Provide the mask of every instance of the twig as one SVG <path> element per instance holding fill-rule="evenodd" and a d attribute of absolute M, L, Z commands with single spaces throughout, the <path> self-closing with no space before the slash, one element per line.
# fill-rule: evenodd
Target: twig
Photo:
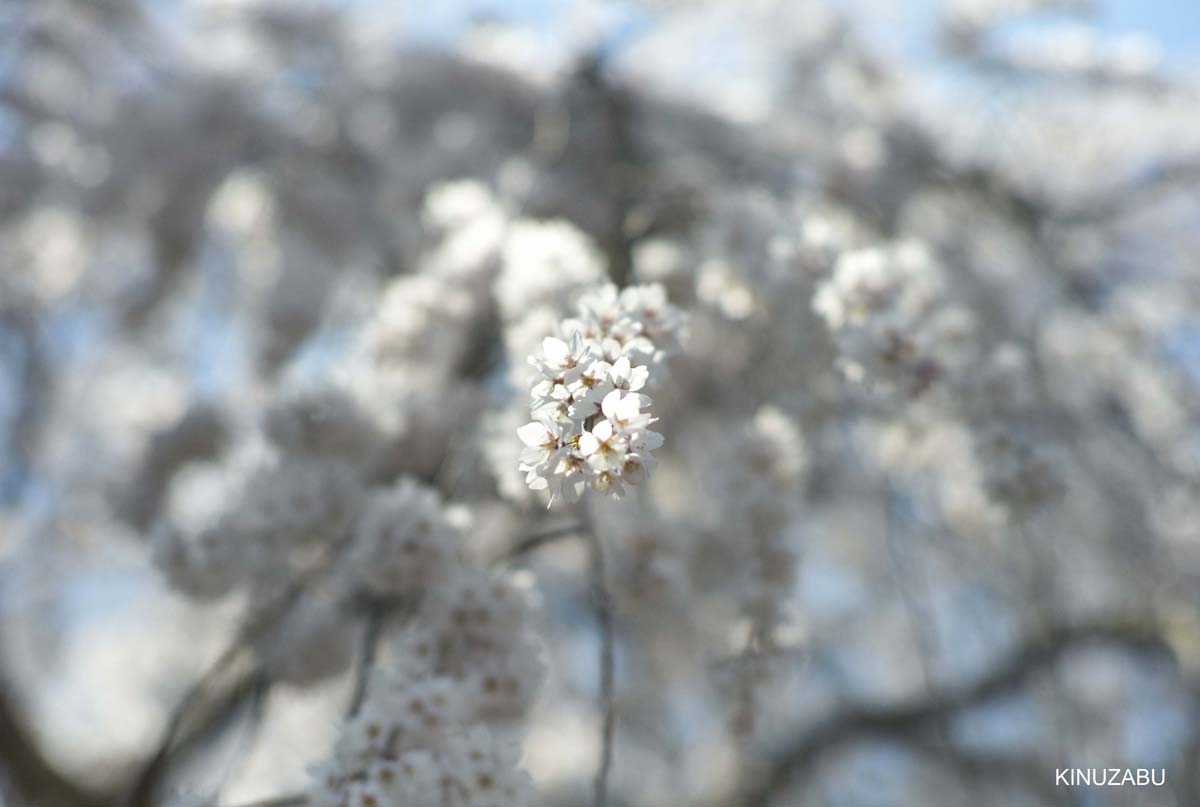
<path fill-rule="evenodd" d="M 557 541 L 582 534 L 585 529 L 585 525 L 581 523 L 571 523 L 549 528 L 541 532 L 533 534 L 522 539 L 496 559 L 493 563 L 502 563 L 511 561 Z"/>
<path fill-rule="evenodd" d="M 582 516 L 579 522 L 552 527 L 524 538 L 495 560 L 496 563 L 508 562 L 559 540 L 577 536 L 586 539 L 589 551 L 589 596 L 595 608 L 600 642 L 598 658 L 600 686 L 599 701 L 601 716 L 600 757 L 594 783 L 593 807 L 606 807 L 608 796 L 608 780 L 613 758 L 613 743 L 616 721 L 614 690 L 615 656 L 612 600 L 609 592 L 605 555 L 603 545 L 591 525 L 590 515 L 585 505 L 581 507 Z"/>
<path fill-rule="evenodd" d="M 13 330 L 21 347 L 15 417 L 11 419 L 4 437 L 9 447 L 8 467 L 0 472 L 0 505 L 12 505 L 19 501 L 29 479 L 29 474 L 51 407 L 51 400 L 54 394 L 54 380 L 51 375 L 45 348 L 38 338 L 38 320 L 33 306 L 27 302 L 0 308 L 0 330 Z"/>
<path fill-rule="evenodd" d="M 243 768 L 258 737 L 266 708 L 269 686 L 261 685 L 252 688 L 246 708 L 249 713 L 246 730 L 240 736 L 233 752 L 221 773 L 211 799 L 214 804 L 218 803 L 221 791 L 225 783 Z M 230 720 L 237 712 L 236 708 L 230 712 Z"/>
<path fill-rule="evenodd" d="M 914 556 L 909 563 L 900 545 L 899 504 L 899 495 L 889 482 L 884 492 L 885 536 L 889 555 L 892 580 L 901 602 L 918 654 L 926 694 L 933 695 L 936 688 L 933 666 L 938 650 L 934 622 L 920 600 L 919 591 L 929 592 L 929 588 L 921 573 L 919 559 Z"/>
<path fill-rule="evenodd" d="M 237 807 L 305 807 L 308 802 L 307 796 L 303 795 L 293 795 L 291 796 L 277 797 L 261 800 L 240 805 Z"/>
<path fill-rule="evenodd" d="M 522 539 L 497 559 L 496 563 L 508 562 L 554 542 L 572 537 L 583 537 L 587 542 L 589 553 L 589 596 L 595 608 L 600 642 L 598 658 L 600 686 L 599 701 L 601 716 L 601 744 L 600 757 L 594 783 L 593 807 L 606 807 L 608 795 L 608 780 L 613 758 L 613 743 L 616 721 L 614 689 L 615 658 L 612 598 L 609 592 L 604 547 L 591 525 L 591 516 L 584 505 L 580 521 L 550 528 Z"/>
<path fill-rule="evenodd" d="M 157 805 L 154 796 L 175 760 L 185 757 L 211 737 L 218 736 L 241 714 L 244 706 L 249 706 L 252 715 L 261 716 L 260 709 L 271 686 L 270 677 L 261 668 L 256 667 L 236 675 L 233 683 L 219 687 L 220 691 L 211 697 L 203 697 L 195 702 L 201 706 L 191 706 L 176 715 L 182 716 L 175 721 L 169 734 L 170 739 L 164 741 L 143 771 L 124 803 L 128 805 Z"/>
<path fill-rule="evenodd" d="M 271 684 L 270 677 L 254 656 L 254 646 L 283 620 L 310 585 L 321 575 L 315 571 L 292 583 L 274 604 L 247 624 L 233 642 L 176 706 L 158 747 L 134 779 L 121 803 L 129 807 L 152 807 L 154 794 L 173 760 L 224 724 L 246 699 L 263 695 Z M 343 540 L 330 549 L 331 558 L 336 556 L 347 541 Z"/>
<path fill-rule="evenodd" d="M 1185 189 L 1200 183 L 1200 156 L 1190 156 L 1177 160 L 1169 160 L 1151 167 L 1117 186 L 1071 208 L 1054 214 L 1057 223 L 1072 225 L 1084 225 L 1102 223 L 1126 213 L 1145 209 L 1149 198 L 1167 191 Z"/>
<path fill-rule="evenodd" d="M 374 603 L 369 609 L 363 637 L 362 647 L 353 690 L 347 712 L 348 717 L 357 717 L 365 698 L 370 677 L 377 660 L 379 644 L 386 618 L 386 609 Z"/>
<path fill-rule="evenodd" d="M 835 714 L 802 733 L 776 754 L 765 775 L 748 790 L 747 804 L 767 805 L 773 795 L 817 764 L 826 754 L 862 738 L 904 736 L 925 731 L 961 710 L 978 705 L 1020 688 L 1035 674 L 1056 662 L 1066 651 L 1087 645 L 1109 644 L 1147 652 L 1171 654 L 1171 648 L 1151 624 L 1134 621 L 1106 621 L 1053 629 L 1021 646 L 991 672 L 970 684 L 944 689 L 937 696 L 889 706 L 871 707 L 851 707 Z M 727 799 L 721 803 L 734 803 L 737 799 Z"/>
<path fill-rule="evenodd" d="M 586 532 L 590 553 L 590 579 L 591 598 L 595 607 L 599 631 L 600 649 L 598 660 L 600 685 L 599 704 L 601 715 L 600 759 L 594 782 L 593 807 L 607 807 L 608 780 L 613 758 L 613 745 L 616 721 L 614 690 L 615 656 L 612 601 L 607 585 L 608 581 L 603 543 L 590 527 Z"/>
<path fill-rule="evenodd" d="M 973 786 L 986 782 L 1022 784 L 1047 804 L 1072 805 L 1077 803 L 1077 794 L 1073 785 L 1054 785 L 1054 770 L 1035 757 L 1008 756 L 990 753 L 980 753 L 953 747 L 943 743 L 932 745 L 918 741 L 905 744 L 905 748 L 919 756 L 947 768 L 961 777 L 963 781 Z"/>

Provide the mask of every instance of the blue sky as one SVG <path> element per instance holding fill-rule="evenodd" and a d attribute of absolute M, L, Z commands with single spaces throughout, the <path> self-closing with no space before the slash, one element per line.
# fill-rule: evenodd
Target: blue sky
<path fill-rule="evenodd" d="M 1141 31 L 1151 34 L 1165 47 L 1172 58 L 1193 63 L 1200 62 L 1200 3 L 1195 0 L 1108 0 L 1101 4 L 1100 25 L 1104 30 L 1113 32 L 1130 31 Z"/>
<path fill-rule="evenodd" d="M 1035 26 L 1056 23 L 1085 21 L 1106 35 L 1140 33 L 1148 35 L 1161 45 L 1169 63 L 1200 67 L 1200 0 L 1093 0 L 1094 10 L 1086 16 L 1064 12 L 1045 12 L 1029 16 L 1028 21 L 1014 24 Z M 867 33 L 918 56 L 929 52 L 933 22 L 942 0 L 830 0 L 836 5 L 851 9 Z"/>
<path fill-rule="evenodd" d="M 1149 34 L 1163 46 L 1170 61 L 1200 65 L 1200 0 L 1095 0 L 1096 10 L 1091 19 L 1103 33 L 1112 34 L 1139 32 Z M 461 29 L 471 18 L 490 17 L 522 22 L 545 30 L 561 28 L 575 3 L 570 0 L 449 0 L 445 2 L 423 5 L 418 13 L 406 13 L 408 24 L 426 34 L 435 35 Z M 867 30 L 917 53 L 927 45 L 939 0 L 832 0 L 833 4 L 850 8 Z M 1044 20 L 1071 20 L 1067 14 L 1045 14 L 1038 17 Z M 633 1 L 606 5 L 636 9 L 639 5 Z"/>

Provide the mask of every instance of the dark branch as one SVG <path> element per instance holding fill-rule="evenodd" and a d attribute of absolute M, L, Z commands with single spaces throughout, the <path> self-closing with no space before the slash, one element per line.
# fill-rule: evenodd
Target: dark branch
<path fill-rule="evenodd" d="M 1077 791 L 1070 785 L 1056 785 L 1054 779 L 1054 769 L 1034 757 L 1008 756 L 968 751 L 942 743 L 932 744 L 916 742 L 906 744 L 905 748 L 927 760 L 948 769 L 970 785 L 993 783 L 1000 785 L 1016 785 L 1029 792 L 1037 795 L 1041 803 L 1050 804 L 1072 805 L 1076 803 Z"/>
<path fill-rule="evenodd" d="M 253 802 L 240 805 L 237 807 L 305 807 L 309 801 L 305 795 L 292 795 L 294 796 L 277 797 Z"/>
<path fill-rule="evenodd" d="M 386 608 L 374 604 L 368 612 L 358 666 L 356 671 L 354 687 L 347 712 L 348 716 L 353 717 L 358 714 L 365 699 L 369 681 L 377 660 L 379 645 L 386 619 Z"/>
<path fill-rule="evenodd" d="M 124 803 L 136 807 L 154 805 L 156 794 L 175 760 L 185 757 L 230 726 L 248 705 L 255 712 L 270 687 L 270 679 L 260 668 L 229 670 L 229 681 L 213 681 L 206 677 L 199 688 L 193 691 L 176 712 L 163 741 L 141 772 Z"/>
<path fill-rule="evenodd" d="M 122 803 L 130 807 L 153 807 L 155 794 L 174 760 L 192 750 L 227 726 L 231 718 L 240 713 L 242 706 L 264 696 L 273 682 L 257 657 L 256 648 L 260 640 L 271 633 L 283 620 L 320 573 L 307 576 L 295 582 L 268 608 L 245 626 L 231 645 L 193 686 L 175 708 L 159 745 L 133 781 Z M 342 541 L 330 551 L 334 556 L 346 542 Z"/>
<path fill-rule="evenodd" d="M 601 717 L 601 753 L 595 778 L 593 803 L 595 807 L 606 807 L 608 796 L 608 778 L 612 762 L 616 715 L 614 694 L 615 652 L 612 600 L 608 588 L 606 564 L 603 545 L 590 525 L 590 517 L 585 506 L 581 521 L 548 528 L 521 540 L 493 562 L 500 563 L 508 562 L 548 545 L 567 538 L 582 537 L 586 539 L 589 551 L 589 596 L 595 608 L 600 641 L 600 651 L 598 656 L 600 687 L 599 701 Z"/>
<path fill-rule="evenodd" d="M 493 563 L 500 563 L 509 562 L 555 542 L 581 534 L 584 528 L 581 523 L 571 523 L 548 528 L 542 531 L 523 538 L 496 559 Z"/>
<path fill-rule="evenodd" d="M 594 781 L 593 807 L 606 807 L 608 799 L 608 778 L 612 763 L 616 715 L 614 692 L 615 659 L 613 609 L 609 591 L 604 547 L 602 542 L 592 529 L 587 529 L 587 535 L 590 552 L 590 594 L 596 613 L 600 640 L 599 665 L 599 704 L 601 719 L 600 757 Z"/>
<path fill-rule="evenodd" d="M 963 710 L 1017 690 L 1068 651 L 1082 646 L 1108 644 L 1145 652 L 1172 654 L 1171 649 L 1158 632 L 1146 622 L 1109 621 L 1057 627 L 1017 649 L 989 673 L 970 684 L 946 688 L 937 696 L 889 706 L 854 706 L 835 714 L 803 732 L 773 755 L 764 776 L 748 788 L 747 804 L 766 805 L 774 794 L 816 766 L 827 754 L 856 741 L 873 738 L 901 737 L 924 732 Z"/>

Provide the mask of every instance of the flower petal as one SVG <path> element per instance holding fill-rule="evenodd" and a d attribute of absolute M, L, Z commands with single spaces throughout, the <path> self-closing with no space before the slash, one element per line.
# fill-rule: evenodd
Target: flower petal
<path fill-rule="evenodd" d="M 634 391 L 642 389 L 647 383 L 649 376 L 649 370 L 647 366 L 642 365 L 632 369 L 628 385 L 629 390 Z"/>
<path fill-rule="evenodd" d="M 629 422 L 638 416 L 641 402 L 639 396 L 635 394 L 625 396 L 615 407 L 616 420 L 623 422 Z"/>
<path fill-rule="evenodd" d="M 567 344 L 560 339 L 553 337 L 546 337 L 542 342 L 543 352 L 548 362 L 553 365 L 559 367 L 563 367 L 567 365 L 570 352 Z"/>
<path fill-rule="evenodd" d="M 602 420 L 593 427 L 591 434 L 595 440 L 604 443 L 611 439 L 614 431 L 612 423 L 608 420 Z"/>
<path fill-rule="evenodd" d="M 531 422 L 517 429 L 517 433 L 522 442 L 527 446 L 534 448 L 542 446 L 549 442 L 550 437 L 549 432 L 543 424 L 536 422 Z"/>
<path fill-rule="evenodd" d="M 613 419 L 621 400 L 621 391 L 618 389 L 614 389 L 605 396 L 601 404 L 601 410 L 605 417 Z"/>
<path fill-rule="evenodd" d="M 655 450 L 663 445 L 664 439 L 661 434 L 650 430 L 643 430 L 638 433 L 631 442 L 636 448 L 638 452 L 646 452 Z"/>
<path fill-rule="evenodd" d="M 612 366 L 610 370 L 610 375 L 617 384 L 621 386 L 623 381 L 627 381 L 630 377 L 631 371 L 631 363 L 627 356 L 621 356 Z"/>

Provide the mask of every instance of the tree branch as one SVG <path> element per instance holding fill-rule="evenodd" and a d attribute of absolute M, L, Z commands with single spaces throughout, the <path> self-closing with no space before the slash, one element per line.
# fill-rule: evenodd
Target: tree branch
<path fill-rule="evenodd" d="M 354 686 L 347 712 L 348 717 L 357 716 L 365 699 L 372 671 L 377 661 L 379 645 L 386 619 L 386 608 L 374 602 L 369 608 L 367 616 L 359 662 L 356 672 Z"/>
<path fill-rule="evenodd" d="M 494 560 L 494 564 L 509 562 L 560 540 L 576 536 L 582 533 L 585 528 L 582 523 L 572 523 L 548 528 L 542 531 L 523 538 Z"/>
<path fill-rule="evenodd" d="M 493 562 L 500 563 L 512 561 L 549 544 L 571 537 L 582 537 L 586 540 L 589 553 L 589 597 L 595 609 L 600 642 L 598 658 L 600 688 L 599 701 L 601 720 L 600 757 L 593 787 L 593 807 L 606 807 L 608 798 L 608 778 L 612 763 L 616 718 L 614 691 L 615 663 L 615 648 L 612 601 L 608 586 L 606 562 L 603 544 L 592 527 L 590 515 L 584 506 L 581 521 L 548 528 L 521 540 Z"/>
<path fill-rule="evenodd" d="M 1059 626 L 1020 647 L 988 674 L 969 684 L 946 688 L 937 696 L 889 706 L 855 706 L 837 713 L 801 733 L 773 755 L 765 774 L 747 789 L 746 804 L 768 805 L 773 795 L 810 770 L 826 755 L 844 746 L 866 738 L 897 737 L 925 731 L 956 713 L 1018 689 L 1036 674 L 1057 661 L 1065 652 L 1084 646 L 1100 644 L 1115 645 L 1137 651 L 1173 655 L 1170 647 L 1151 623 L 1134 621 L 1099 621 L 1075 626 Z"/>
<path fill-rule="evenodd" d="M 307 796 L 303 795 L 292 795 L 294 796 L 275 797 L 239 805 L 239 807 L 305 807 L 308 802 Z"/>
<path fill-rule="evenodd" d="M 602 542 L 590 526 L 586 531 L 590 553 L 590 596 L 596 610 L 600 642 L 599 663 L 599 705 L 601 717 L 600 756 L 594 783 L 593 807 L 606 807 L 608 798 L 608 779 L 612 763 L 616 716 L 614 692 L 615 656 L 612 600 L 608 588 L 605 552 Z"/>

